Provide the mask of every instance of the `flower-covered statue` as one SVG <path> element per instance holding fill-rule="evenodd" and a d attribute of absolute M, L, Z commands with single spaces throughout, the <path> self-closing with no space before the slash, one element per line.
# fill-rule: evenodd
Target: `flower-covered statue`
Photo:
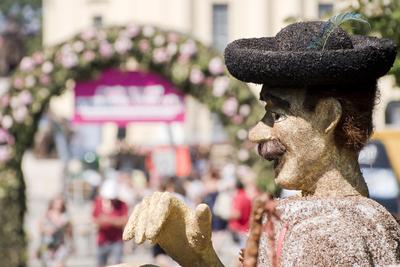
<path fill-rule="evenodd" d="M 333 27 L 326 38 L 327 22 L 303 22 L 289 25 L 272 38 L 258 38 L 237 40 L 228 45 L 225 51 L 225 59 L 228 69 L 233 76 L 242 81 L 263 84 L 260 98 L 265 104 L 265 115 L 249 134 L 249 139 L 258 144 L 259 154 L 265 159 L 273 162 L 276 183 L 284 188 L 301 190 L 301 195 L 277 201 L 277 209 L 281 219 L 275 223 L 276 239 L 280 241 L 279 260 L 281 266 L 383 266 L 400 263 L 400 227 L 389 212 L 368 197 L 368 190 L 357 161 L 359 152 L 372 133 L 372 112 L 376 99 L 378 78 L 385 74 L 392 66 L 396 53 L 395 44 L 390 40 L 364 36 L 350 36 L 339 27 Z M 133 239 L 138 243 L 148 240 L 157 243 L 182 266 L 222 266 L 211 244 L 210 209 L 202 203 L 193 211 L 168 193 L 154 193 L 135 208 L 125 229 L 124 240 Z M 261 237 L 257 262 L 259 266 L 272 266 L 269 256 L 270 249 L 264 232 Z"/>

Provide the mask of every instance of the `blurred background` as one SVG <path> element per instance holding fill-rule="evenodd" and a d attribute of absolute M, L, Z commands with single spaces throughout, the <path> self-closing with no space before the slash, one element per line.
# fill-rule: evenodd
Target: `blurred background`
<path fill-rule="evenodd" d="M 119 236 L 128 215 L 143 198 L 158 190 L 174 193 L 192 207 L 202 202 L 208 203 L 213 212 L 214 247 L 226 266 L 235 266 L 239 249 L 243 246 L 242 235 L 249 219 L 250 201 L 258 192 L 267 190 L 283 198 L 296 192 L 281 191 L 273 183 L 268 163 L 256 159 L 254 148 L 247 140 L 247 130 L 263 115 L 258 100 L 259 86 L 239 83 L 227 74 L 223 61 L 223 50 L 229 42 L 239 38 L 273 36 L 286 25 L 294 21 L 324 19 L 341 12 L 354 11 L 363 14 L 371 24 L 371 28 L 351 24 L 344 27 L 350 32 L 391 38 L 398 43 L 400 39 L 400 0 L 376 0 L 145 0 L 1 0 L 0 5 L 0 97 L 1 106 L 0 157 L 2 172 L 0 180 L 0 216 L 4 225 L 0 245 L 3 250 L 9 240 L 21 252 L 15 256 L 4 252 L 5 266 L 97 266 L 124 261 L 138 264 L 153 263 L 163 266 L 176 266 L 160 249 L 149 244 L 137 246 L 130 242 L 121 243 Z M 400 61 L 396 60 L 390 74 L 379 80 L 380 95 L 374 114 L 375 132 L 373 138 L 360 154 L 360 164 L 370 190 L 370 195 L 396 216 L 399 211 L 400 143 Z M 14 207 L 20 219 L 11 219 Z M 18 230 L 18 222 L 23 222 L 24 234 Z M 19 181 L 16 187 L 8 181 Z"/>

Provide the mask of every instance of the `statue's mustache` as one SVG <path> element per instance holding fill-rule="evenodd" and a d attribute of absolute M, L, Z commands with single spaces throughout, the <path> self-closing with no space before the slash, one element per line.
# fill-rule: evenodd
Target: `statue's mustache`
<path fill-rule="evenodd" d="M 276 159 L 280 156 L 284 154 L 286 152 L 286 148 L 285 147 L 279 140 L 275 139 L 273 140 L 267 141 L 259 144 L 258 147 L 258 151 L 259 155 L 265 159 L 270 161 Z"/>

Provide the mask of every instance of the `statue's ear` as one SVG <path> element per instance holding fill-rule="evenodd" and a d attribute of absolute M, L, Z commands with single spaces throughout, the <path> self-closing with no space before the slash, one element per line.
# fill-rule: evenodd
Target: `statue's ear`
<path fill-rule="evenodd" d="M 342 107 L 340 103 L 337 99 L 331 97 L 329 98 L 321 99 L 318 103 L 315 110 L 315 114 L 317 117 L 322 131 L 326 134 L 332 133 L 336 127 L 340 120 L 342 115 Z"/>

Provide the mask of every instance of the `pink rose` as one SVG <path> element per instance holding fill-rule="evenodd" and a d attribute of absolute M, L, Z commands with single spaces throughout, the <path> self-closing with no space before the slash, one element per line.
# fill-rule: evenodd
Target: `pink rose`
<path fill-rule="evenodd" d="M 177 58 L 178 63 L 182 65 L 186 64 L 190 61 L 190 57 L 186 55 L 181 55 L 183 54 L 179 55 L 178 60 Z"/>
<path fill-rule="evenodd" d="M 142 30 L 143 36 L 144 36 L 148 38 L 152 37 L 155 33 L 155 28 L 152 26 L 145 26 L 145 28 L 144 26 Z"/>
<path fill-rule="evenodd" d="M 28 91 L 25 90 L 21 92 L 18 97 L 20 103 L 24 105 L 28 105 L 28 104 L 32 103 L 33 98 L 31 93 Z"/>
<path fill-rule="evenodd" d="M 44 74 L 40 76 L 40 83 L 45 86 L 48 86 L 50 83 L 50 77 L 48 75 L 44 75 Z"/>
<path fill-rule="evenodd" d="M 245 129 L 242 129 L 238 130 L 238 131 L 236 135 L 237 135 L 237 139 L 238 138 L 241 140 L 245 140 L 247 138 L 248 134 L 248 133 Z"/>
<path fill-rule="evenodd" d="M 165 43 L 165 37 L 163 35 L 159 34 L 155 36 L 153 40 L 153 42 L 156 47 L 160 47 L 164 45 Z"/>
<path fill-rule="evenodd" d="M 156 48 L 153 52 L 153 59 L 154 63 L 159 64 L 164 63 L 168 61 L 169 61 L 169 56 L 165 48 Z"/>
<path fill-rule="evenodd" d="M 81 38 L 85 41 L 88 41 L 94 38 L 95 36 L 96 38 L 97 31 L 95 27 L 92 27 L 87 29 L 81 34 Z"/>
<path fill-rule="evenodd" d="M 224 71 L 224 65 L 220 57 L 214 57 L 214 58 L 210 60 L 208 67 L 211 74 L 216 75 L 222 74 Z"/>
<path fill-rule="evenodd" d="M 110 43 L 106 41 L 102 41 L 100 44 L 99 52 L 100 54 L 103 58 L 107 58 L 111 57 L 113 53 L 113 49 Z"/>
<path fill-rule="evenodd" d="M 124 54 L 132 48 L 132 42 L 129 38 L 125 37 L 118 37 L 114 45 L 116 52 L 120 54 Z"/>
<path fill-rule="evenodd" d="M 193 68 L 190 74 L 190 79 L 189 77 L 190 82 L 197 85 L 202 83 L 204 80 L 205 76 L 201 70 L 197 68 Z"/>
<path fill-rule="evenodd" d="M 42 52 L 35 52 L 32 57 L 33 57 L 34 63 L 38 65 L 42 64 L 44 61 L 44 56 Z"/>
<path fill-rule="evenodd" d="M 204 84 L 208 87 L 212 87 L 214 80 L 212 77 L 207 77 L 205 80 Z"/>
<path fill-rule="evenodd" d="M 0 162 L 5 162 L 11 159 L 11 148 L 8 146 L 0 145 Z"/>
<path fill-rule="evenodd" d="M 179 36 L 176 32 L 170 32 L 167 34 L 167 38 L 168 42 L 176 43 L 178 42 L 180 37 Z"/>
<path fill-rule="evenodd" d="M 35 76 L 32 75 L 28 75 L 25 79 L 25 87 L 27 88 L 31 88 L 35 86 L 36 84 L 36 80 Z"/>
<path fill-rule="evenodd" d="M 213 95 L 217 97 L 223 96 L 227 90 L 229 86 L 229 78 L 224 76 L 222 76 L 216 78 L 213 83 Z"/>
<path fill-rule="evenodd" d="M 61 62 L 62 66 L 66 68 L 66 69 L 70 69 L 76 66 L 78 66 L 77 65 L 79 61 L 78 56 L 73 52 L 66 52 L 68 53 L 63 53 L 61 57 Z"/>
<path fill-rule="evenodd" d="M 79 53 L 83 51 L 85 47 L 84 43 L 81 41 L 75 41 L 72 45 L 75 52 Z"/>
<path fill-rule="evenodd" d="M 33 69 L 35 65 L 35 64 L 32 58 L 30 57 L 24 57 L 21 61 L 20 65 L 20 69 L 27 72 L 33 70 Z"/>
<path fill-rule="evenodd" d="M 227 99 L 223 105 L 222 110 L 225 115 L 229 117 L 231 117 L 236 114 L 236 112 L 238 107 L 238 103 L 236 99 L 237 98 L 231 97 Z"/>
<path fill-rule="evenodd" d="M 11 128 L 14 123 L 12 117 L 9 115 L 4 115 L 1 121 L 1 125 L 6 129 L 7 129 Z"/>
<path fill-rule="evenodd" d="M 3 108 L 7 107 L 9 105 L 10 101 L 10 96 L 8 94 L 4 94 L 0 99 L 0 103 Z"/>
<path fill-rule="evenodd" d="M 243 121 L 243 117 L 239 115 L 234 115 L 232 119 L 233 123 L 237 125 L 240 125 Z"/>
<path fill-rule="evenodd" d="M 15 109 L 16 108 L 20 106 L 19 98 L 16 96 L 12 96 L 10 100 L 10 104 L 11 108 Z"/>
<path fill-rule="evenodd" d="M 85 51 L 84 51 L 82 56 L 83 58 L 86 62 L 90 62 L 94 60 L 95 58 L 95 53 L 93 51 L 89 50 Z"/>
<path fill-rule="evenodd" d="M 171 57 L 175 55 L 177 53 L 178 47 L 177 49 L 177 44 L 175 43 L 170 42 L 172 43 L 168 43 L 167 47 L 167 51 L 168 53 Z"/>
<path fill-rule="evenodd" d="M 24 86 L 24 79 L 20 77 L 16 77 L 15 79 L 14 77 L 13 86 L 17 89 L 22 89 Z"/>
<path fill-rule="evenodd" d="M 247 104 L 243 104 L 241 107 L 240 105 L 239 112 L 242 116 L 246 117 L 250 114 L 251 110 L 250 106 Z"/>
<path fill-rule="evenodd" d="M 140 33 L 140 27 L 138 25 L 134 24 L 129 24 L 126 29 L 124 33 L 127 37 L 132 38 L 130 39 L 137 37 Z"/>
<path fill-rule="evenodd" d="M 13 116 L 16 122 L 20 123 L 24 121 L 28 114 L 28 111 L 26 107 L 25 106 L 21 106 L 14 110 L 13 112 Z"/>
<path fill-rule="evenodd" d="M 197 51 L 197 47 L 195 42 L 193 40 L 189 40 L 187 41 L 181 45 L 179 50 L 182 55 L 190 57 L 194 55 Z"/>
<path fill-rule="evenodd" d="M 142 41 L 139 41 L 139 49 L 142 53 L 146 53 L 149 50 L 150 46 L 148 40 L 144 39 L 140 40 Z"/>
<path fill-rule="evenodd" d="M 43 73 L 48 74 L 52 72 L 54 68 L 52 63 L 48 61 L 47 61 L 43 63 L 42 67 L 42 71 Z"/>
<path fill-rule="evenodd" d="M 0 128 L 0 144 L 8 143 L 9 135 L 8 131 L 4 130 L 6 129 Z"/>
<path fill-rule="evenodd" d="M 14 138 L 6 129 L 2 128 L 0 128 L 0 144 L 12 144 L 10 145 L 14 144 Z"/>

